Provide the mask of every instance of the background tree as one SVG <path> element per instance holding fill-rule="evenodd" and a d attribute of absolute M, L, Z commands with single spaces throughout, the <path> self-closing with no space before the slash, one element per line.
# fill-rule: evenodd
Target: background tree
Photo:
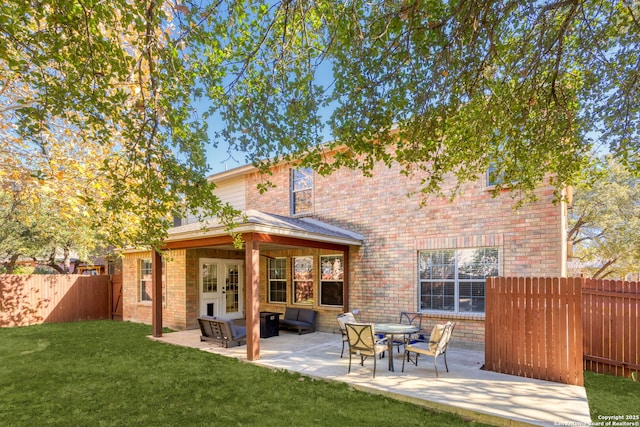
<path fill-rule="evenodd" d="M 407 175 L 420 168 L 428 172 L 421 188 L 425 193 L 438 192 L 444 179 L 473 180 L 485 172 L 490 164 L 516 194 L 526 195 L 550 174 L 558 188 L 580 180 L 593 148 L 607 148 L 626 166 L 638 174 L 639 87 L 640 3 L 628 1 L 438 1 L 309 2 L 293 0 L 233 14 L 227 42 L 220 48 L 241 52 L 228 91 L 229 98 L 212 106 L 227 121 L 221 133 L 234 147 L 251 152 L 254 160 L 299 159 L 324 174 L 343 166 L 359 168 L 367 175 L 376 162 L 399 162 Z M 200 25 L 202 41 L 191 48 L 205 59 L 216 27 Z M 328 126 L 335 141 L 324 145 L 324 126 Z M 325 149 L 342 149 L 336 158 L 324 157 Z M 213 58 L 204 69 L 219 71 Z M 324 122 L 319 113 L 327 107 L 328 119 Z"/>
<path fill-rule="evenodd" d="M 570 211 L 570 218 L 568 238 L 573 244 L 573 252 L 574 262 L 569 264 L 573 275 L 582 273 L 595 278 L 625 278 L 627 274 L 637 275 L 640 271 L 640 178 L 635 177 L 617 161 L 609 156 L 597 169 L 593 175 L 598 177 L 591 182 L 584 182 L 575 189 L 573 201 Z"/>
<path fill-rule="evenodd" d="M 21 192 L 11 193 L 0 190 L 0 259 L 4 260 L 4 266 L 7 273 L 12 273 L 17 261 L 26 259 L 34 261 L 37 266 L 44 266 L 61 273 L 72 273 L 71 262 L 71 256 L 83 262 L 89 262 L 94 256 L 105 256 L 109 254 L 108 248 L 103 247 L 101 237 L 82 216 L 70 218 L 64 218 L 55 214 L 56 200 L 40 199 L 37 204 L 30 200 L 21 200 Z"/>
<path fill-rule="evenodd" d="M 548 176 L 558 188 L 580 181 L 595 145 L 609 149 L 628 169 L 638 174 L 640 3 L 626 0 L 470 1 L 421 0 L 394 2 L 384 1 L 290 0 L 278 2 L 230 0 L 216 2 L 57 0 L 30 2 L 10 0 L 0 5 L 0 101 L 0 143 L 21 155 L 2 169 L 2 179 L 11 185 L 26 176 L 36 198 L 41 191 L 56 194 L 73 187 L 75 200 L 60 199 L 59 215 L 82 215 L 101 225 L 109 242 L 118 245 L 159 245 L 171 223 L 170 213 L 199 212 L 204 216 L 218 216 L 231 225 L 235 212 L 211 195 L 212 184 L 205 181 L 204 143 L 208 142 L 207 120 L 215 116 L 225 121 L 215 139 L 247 154 L 247 160 L 267 168 L 272 161 L 297 160 L 325 175 L 340 167 L 358 168 L 368 175 L 376 163 L 399 163 L 405 175 L 421 169 L 428 172 L 418 191 L 438 193 L 445 178 L 460 182 L 477 179 L 491 165 L 517 196 L 525 197 Z M 211 108 L 201 118 L 194 105 L 204 97 Z M 326 150 L 339 150 L 335 157 L 325 156 Z M 35 152 L 41 161 L 30 163 Z"/>
<path fill-rule="evenodd" d="M 0 71 L 0 99 L 3 106 L 0 112 L 0 179 L 3 190 L 19 194 L 22 201 L 36 207 L 44 199 L 54 215 L 74 226 L 81 220 L 101 230 L 106 241 L 121 247 L 133 245 L 158 246 L 172 221 L 171 215 L 199 208 L 196 214 L 229 218 L 236 213 L 211 195 L 212 185 L 205 180 L 206 166 L 204 155 L 205 125 L 190 106 L 195 80 L 185 56 L 178 58 L 172 17 L 179 6 L 172 2 L 158 2 L 46 0 L 39 2 L 9 1 L 0 6 Z M 21 224 L 37 224 L 29 218 L 30 209 L 22 209 Z"/>

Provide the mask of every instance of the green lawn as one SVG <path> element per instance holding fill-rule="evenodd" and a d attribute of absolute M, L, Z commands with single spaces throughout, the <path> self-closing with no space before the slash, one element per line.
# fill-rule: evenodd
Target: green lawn
<path fill-rule="evenodd" d="M 298 374 L 276 371 L 198 350 L 173 346 L 149 340 L 150 326 L 121 322 L 98 321 L 61 324 L 50 324 L 0 330 L 0 426 L 7 426 L 121 426 L 125 425 L 180 426 L 214 425 L 219 426 L 340 426 L 444 426 L 477 425 L 452 414 L 435 413 L 418 406 L 355 390 L 343 383 L 311 380 Z"/>
<path fill-rule="evenodd" d="M 622 423 L 627 422 L 634 423 L 626 425 L 636 426 L 640 425 L 640 382 L 633 382 L 630 378 L 616 377 L 615 376 L 585 372 L 584 375 L 584 382 L 590 409 L 592 421 L 602 421 L 605 417 L 618 416 L 623 417 L 617 421 Z"/>
<path fill-rule="evenodd" d="M 125 425 L 178 426 L 214 425 L 218 426 L 285 426 L 289 425 L 356 426 L 440 426 L 483 425 L 466 421 L 455 415 L 432 412 L 419 406 L 355 390 L 343 383 L 312 380 L 298 374 L 276 371 L 198 350 L 173 346 L 149 340 L 151 326 L 122 322 L 97 321 L 0 329 L 0 426 L 54 425 L 59 426 L 121 426 Z M 585 385 L 593 421 L 598 421 L 598 416 L 631 416 L 640 414 L 640 383 L 627 379 L 585 372 Z"/>

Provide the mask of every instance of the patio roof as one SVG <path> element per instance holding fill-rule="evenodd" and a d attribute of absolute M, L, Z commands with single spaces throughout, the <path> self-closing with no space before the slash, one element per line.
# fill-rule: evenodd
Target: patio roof
<path fill-rule="evenodd" d="M 242 218 L 232 232 L 242 234 L 244 242 L 245 264 L 245 316 L 247 324 L 247 360 L 257 360 L 260 356 L 260 340 L 259 333 L 260 317 L 259 313 L 260 277 L 259 259 L 261 251 L 288 248 L 316 248 L 340 251 L 344 254 L 343 265 L 345 271 L 349 271 L 349 256 L 350 246 L 361 246 L 363 242 L 363 235 L 311 218 L 295 218 L 252 210 L 248 210 L 243 213 Z M 217 220 L 207 220 L 173 228 L 168 231 L 168 237 L 164 242 L 164 247 L 170 249 L 183 249 L 213 247 L 220 249 L 235 249 L 231 232 L 224 224 Z M 152 267 L 152 316 L 153 336 L 158 337 L 162 336 L 162 299 L 157 297 L 162 294 L 162 262 L 160 254 L 153 250 Z M 347 273 L 343 279 L 343 308 L 348 311 L 348 302 L 349 282 Z"/>
<path fill-rule="evenodd" d="M 271 235 L 344 245 L 362 246 L 363 235 L 311 218 L 295 218 L 263 212 L 256 210 L 248 210 L 243 213 L 244 220 L 232 231 L 236 233 L 262 233 Z M 228 235 L 230 231 L 216 218 L 172 228 L 168 232 L 167 242 L 172 242 Z"/>

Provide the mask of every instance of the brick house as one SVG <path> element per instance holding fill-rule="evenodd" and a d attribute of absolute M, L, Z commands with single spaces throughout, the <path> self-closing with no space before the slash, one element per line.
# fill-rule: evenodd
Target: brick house
<path fill-rule="evenodd" d="M 247 319 L 248 333 L 253 333 L 249 323 L 259 323 L 259 311 L 283 312 L 287 306 L 305 306 L 317 311 L 317 330 L 337 331 L 337 313 L 356 310 L 361 321 L 397 321 L 400 311 L 421 311 L 427 330 L 434 322 L 456 320 L 455 340 L 484 343 L 485 277 L 492 276 L 566 276 L 566 207 L 564 203 L 553 203 L 553 187 L 543 186 L 537 190 L 538 200 L 515 210 L 512 194 L 505 192 L 494 198 L 486 177 L 464 185 L 462 194 L 454 200 L 432 196 L 422 208 L 420 195 L 410 195 L 419 188 L 420 176 L 408 177 L 399 174 L 397 169 L 379 165 L 371 177 L 363 177 L 359 172 L 342 169 L 326 177 L 284 163 L 276 167 L 269 179 L 276 186 L 261 195 L 256 186 L 264 179 L 251 165 L 212 175 L 209 179 L 217 184 L 216 195 L 247 213 L 247 220 L 236 229 L 246 238 L 245 249 L 235 249 L 227 232 L 213 220 L 204 226 L 191 218 L 182 219 L 170 232 L 162 272 L 162 303 L 158 307 L 163 325 L 175 329 L 196 328 L 199 314 Z M 125 320 L 152 323 L 151 278 L 152 253 L 125 250 L 123 265 L 123 307 Z"/>

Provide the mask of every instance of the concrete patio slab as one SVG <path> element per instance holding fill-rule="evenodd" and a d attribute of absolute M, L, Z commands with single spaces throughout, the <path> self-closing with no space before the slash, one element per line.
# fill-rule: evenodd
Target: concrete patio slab
<path fill-rule="evenodd" d="M 436 378 L 432 358 L 427 357 L 421 358 L 418 366 L 408 363 L 402 373 L 402 354 L 394 353 L 395 372 L 388 371 L 388 359 L 377 360 L 376 378 L 372 378 L 373 361 L 369 358 L 362 367 L 357 359 L 352 362 L 351 373 L 347 374 L 349 360 L 345 350 L 345 358 L 340 358 L 342 342 L 340 335 L 319 332 L 303 335 L 281 331 L 279 336 L 260 340 L 260 359 L 251 363 L 271 368 L 298 372 L 306 376 L 349 383 L 355 388 L 409 402 L 440 411 L 453 412 L 467 418 L 498 426 L 536 425 L 541 426 L 590 426 L 590 416 L 585 389 L 581 387 L 490 372 L 481 369 L 484 363 L 484 352 L 463 347 L 453 341 L 446 355 L 450 372 L 446 372 L 443 361 L 438 361 L 439 378 Z M 209 342 L 201 342 L 199 329 L 163 334 L 157 341 L 189 347 L 246 361 L 246 346 L 223 348 Z"/>

